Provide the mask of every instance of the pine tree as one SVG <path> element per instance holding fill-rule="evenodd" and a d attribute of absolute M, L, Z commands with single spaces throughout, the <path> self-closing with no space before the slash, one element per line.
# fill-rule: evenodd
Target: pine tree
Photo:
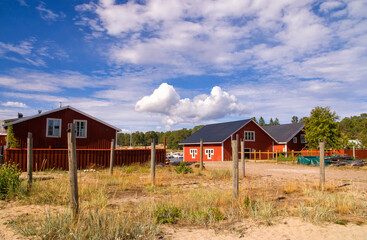
<path fill-rule="evenodd" d="M 261 116 L 259 120 L 259 125 L 261 126 L 265 126 L 266 124 L 264 118 Z"/>

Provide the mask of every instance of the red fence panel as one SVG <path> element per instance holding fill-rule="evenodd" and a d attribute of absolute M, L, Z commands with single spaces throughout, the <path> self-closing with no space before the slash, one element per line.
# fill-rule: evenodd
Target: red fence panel
<path fill-rule="evenodd" d="M 43 171 L 46 169 L 53 169 L 68 170 L 68 149 L 33 149 L 33 171 Z M 94 167 L 103 168 L 108 168 L 110 160 L 110 149 L 77 149 L 77 163 L 78 169 L 85 169 Z M 136 163 L 142 163 L 149 162 L 151 150 L 149 149 L 115 149 L 115 158 L 114 165 L 119 166 L 128 165 Z M 27 171 L 27 155 L 26 153 L 27 149 L 5 149 L 4 154 L 4 163 L 13 163 L 18 164 L 20 170 Z M 164 163 L 166 158 L 166 149 L 156 149 L 156 159 L 157 163 Z"/>

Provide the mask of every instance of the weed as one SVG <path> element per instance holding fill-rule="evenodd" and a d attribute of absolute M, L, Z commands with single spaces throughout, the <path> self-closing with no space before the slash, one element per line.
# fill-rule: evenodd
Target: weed
<path fill-rule="evenodd" d="M 178 174 L 184 173 L 182 174 L 192 173 L 193 171 L 191 167 L 186 165 L 186 163 L 182 161 L 179 166 L 175 168 L 175 172 Z"/>
<path fill-rule="evenodd" d="M 21 181 L 18 177 L 22 174 L 21 173 L 18 169 L 17 165 L 5 163 L 0 168 L 0 199 L 4 199 L 10 195 L 16 193 L 19 189 Z"/>
<path fill-rule="evenodd" d="M 160 224 L 168 223 L 172 223 L 173 224 L 177 222 L 177 220 L 181 215 L 181 210 L 176 207 L 161 203 L 163 204 L 159 204 L 154 211 L 154 213 L 155 221 Z"/>

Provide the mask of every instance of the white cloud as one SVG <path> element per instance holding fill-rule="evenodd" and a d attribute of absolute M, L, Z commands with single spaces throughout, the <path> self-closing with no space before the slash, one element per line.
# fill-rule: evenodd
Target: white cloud
<path fill-rule="evenodd" d="M 56 20 L 64 18 L 67 16 L 62 12 L 58 13 L 60 14 L 55 13 L 49 9 L 46 8 L 46 4 L 45 3 L 41 1 L 39 5 L 35 8 L 40 12 L 41 18 L 47 21 L 58 21 Z"/>
<path fill-rule="evenodd" d="M 27 105 L 23 103 L 19 102 L 15 102 L 9 101 L 5 103 L 2 103 L 2 106 L 9 107 L 25 108 L 27 107 Z"/>
<path fill-rule="evenodd" d="M 195 97 L 191 100 L 188 98 L 180 99 L 180 97 L 172 86 L 166 83 L 162 83 L 151 95 L 144 97 L 136 103 L 135 108 L 136 111 L 140 112 L 161 113 L 164 117 L 163 122 L 168 125 L 172 125 L 186 121 L 194 122 L 206 120 L 218 119 L 232 114 L 237 115 L 244 113 L 247 110 L 243 104 L 239 103 L 235 96 L 227 93 L 217 86 L 214 87 L 209 95 L 202 94 Z"/>

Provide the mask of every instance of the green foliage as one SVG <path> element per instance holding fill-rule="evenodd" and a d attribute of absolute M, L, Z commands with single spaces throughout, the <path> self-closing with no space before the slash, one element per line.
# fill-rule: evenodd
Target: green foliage
<path fill-rule="evenodd" d="M 161 204 L 157 206 L 153 213 L 156 223 L 160 224 L 171 223 L 173 224 L 176 223 L 178 218 L 181 217 L 181 210 L 176 207 L 164 204 Z"/>
<path fill-rule="evenodd" d="M 352 116 L 349 118 L 347 117 L 343 119 L 340 123 L 340 129 L 343 135 L 345 135 L 348 139 L 352 140 L 357 139 L 362 143 L 362 147 L 366 148 L 367 146 L 367 113 L 362 113 L 364 114 L 360 114 L 360 116 Z"/>
<path fill-rule="evenodd" d="M 19 144 L 16 138 L 15 137 L 13 130 L 13 126 L 11 125 L 8 126 L 7 135 L 7 140 L 9 148 L 19 148 Z"/>
<path fill-rule="evenodd" d="M 274 125 L 280 125 L 279 120 L 277 117 L 274 122 Z"/>
<path fill-rule="evenodd" d="M 0 199 L 5 199 L 9 194 L 17 192 L 20 186 L 21 181 L 18 177 L 22 174 L 21 173 L 18 169 L 17 165 L 13 164 L 9 164 L 5 163 L 0 168 Z"/>
<path fill-rule="evenodd" d="M 326 143 L 326 149 L 331 149 L 329 148 L 337 149 L 343 146 L 343 139 L 339 127 L 337 120 L 340 118 L 336 114 L 336 112 L 331 112 L 330 107 L 315 107 L 311 112 L 310 117 L 307 118 L 305 122 L 305 134 L 307 145 L 310 149 L 319 149 L 319 140 L 325 139 Z"/>
<path fill-rule="evenodd" d="M 132 136 L 130 136 L 130 133 L 119 133 L 117 137 L 117 144 L 123 146 L 130 146 L 130 140 L 132 140 L 131 146 L 146 146 L 150 145 L 152 139 L 159 144 L 163 144 L 164 140 L 164 137 L 166 137 L 166 142 L 167 148 L 172 149 L 182 149 L 182 146 L 179 145 L 180 142 L 191 135 L 205 125 L 200 125 L 195 127 L 192 129 L 188 129 L 184 128 L 180 130 L 173 131 L 161 132 L 149 131 L 145 133 L 136 131 L 138 132 L 131 133 Z"/>
<path fill-rule="evenodd" d="M 293 116 L 291 122 L 294 123 L 298 123 L 298 117 L 297 116 Z"/>
<path fill-rule="evenodd" d="M 261 116 L 259 120 L 259 125 L 261 126 L 265 126 L 266 124 L 264 118 Z"/>
<path fill-rule="evenodd" d="M 175 168 L 176 173 L 180 174 L 183 173 L 183 174 L 192 173 L 193 171 L 191 167 L 186 165 L 186 163 L 182 161 L 179 166 Z"/>
<path fill-rule="evenodd" d="M 257 123 L 258 123 L 257 119 L 255 118 L 257 117 L 252 117 L 252 120 Z"/>

